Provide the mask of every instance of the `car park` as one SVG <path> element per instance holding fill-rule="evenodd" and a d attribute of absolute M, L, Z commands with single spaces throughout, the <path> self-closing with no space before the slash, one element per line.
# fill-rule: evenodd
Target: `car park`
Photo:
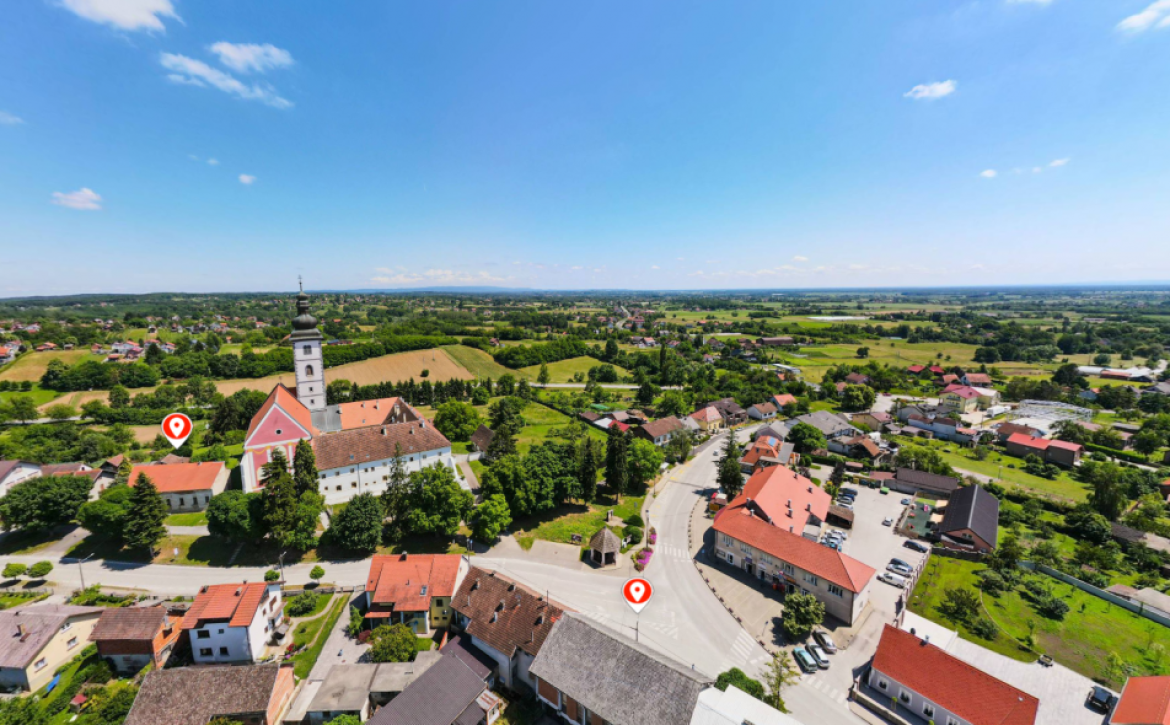
<path fill-rule="evenodd" d="M 896 574 L 906 577 L 910 576 L 913 571 L 910 567 L 903 565 L 891 563 L 887 566 L 887 570 Z"/>
<path fill-rule="evenodd" d="M 853 509 L 853 505 L 849 503 L 838 503 L 837 505 L 841 508 L 852 511 Z"/>
<path fill-rule="evenodd" d="M 907 583 L 906 577 L 887 571 L 879 573 L 878 580 L 901 589 L 905 587 Z"/>
<path fill-rule="evenodd" d="M 1092 709 L 1108 714 L 1111 710 L 1116 701 L 1116 696 L 1105 688 L 1100 686 L 1094 686 L 1088 693 L 1086 701 L 1086 706 Z"/>
<path fill-rule="evenodd" d="M 813 633 L 813 637 L 822 650 L 830 654 L 834 654 L 837 652 L 837 648 L 830 635 L 826 632 L 818 630 Z"/>
<path fill-rule="evenodd" d="M 890 560 L 890 564 L 909 569 L 912 568 L 910 564 L 904 560 L 897 558 L 893 558 Z"/>
<path fill-rule="evenodd" d="M 905 547 L 921 553 L 926 553 L 930 548 L 929 546 L 921 542 L 914 540 L 907 540 L 904 544 Z"/>
<path fill-rule="evenodd" d="M 813 657 L 820 669 L 828 669 L 830 665 L 829 659 L 823 650 L 817 644 L 811 644 L 806 647 L 807 652 Z"/>
<path fill-rule="evenodd" d="M 802 647 L 796 647 L 793 651 L 793 655 L 800 669 L 806 673 L 812 673 L 817 672 L 819 668 L 814 658 Z"/>
<path fill-rule="evenodd" d="M 858 491 L 859 490 L 847 487 L 840 488 L 841 493 L 852 496 L 858 495 Z"/>

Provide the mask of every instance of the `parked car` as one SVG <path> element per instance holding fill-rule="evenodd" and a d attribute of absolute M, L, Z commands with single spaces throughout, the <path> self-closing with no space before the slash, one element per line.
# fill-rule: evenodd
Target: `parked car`
<path fill-rule="evenodd" d="M 816 644 L 811 644 L 806 647 L 808 652 L 816 662 L 820 669 L 828 669 L 830 665 L 829 659 L 823 650 Z"/>
<path fill-rule="evenodd" d="M 813 637 L 820 647 L 826 652 L 830 654 L 834 654 L 837 652 L 837 648 L 830 635 L 826 632 L 818 630 L 813 633 Z"/>
<path fill-rule="evenodd" d="M 901 589 L 905 587 L 907 583 L 907 579 L 904 577 L 888 571 L 879 573 L 878 580 Z"/>
<path fill-rule="evenodd" d="M 905 505 L 909 505 L 912 503 L 912 499 L 908 498 L 904 498 L 901 500 L 901 504 L 905 506 Z"/>
<path fill-rule="evenodd" d="M 908 578 L 913 571 L 910 567 L 892 563 L 887 566 L 887 570 Z"/>
<path fill-rule="evenodd" d="M 887 517 L 883 520 L 882 524 L 885 526 L 891 526 L 895 522 L 894 521 L 893 517 Z"/>
<path fill-rule="evenodd" d="M 819 668 L 813 657 L 802 647 L 796 647 L 793 651 L 793 655 L 800 669 L 807 673 L 817 672 Z"/>
<path fill-rule="evenodd" d="M 1089 691 L 1086 702 L 1086 706 L 1107 714 L 1111 711 L 1116 701 L 1116 696 L 1106 689 L 1100 686 L 1095 686 Z"/>
<path fill-rule="evenodd" d="M 841 493 L 853 496 L 855 496 L 859 493 L 857 489 L 846 487 L 840 489 Z"/>
<path fill-rule="evenodd" d="M 904 544 L 905 547 L 922 553 L 928 552 L 930 548 L 929 546 L 921 542 L 914 540 L 907 540 Z"/>
<path fill-rule="evenodd" d="M 838 503 L 837 505 L 841 508 L 852 511 L 854 506 L 850 503 Z"/>
<path fill-rule="evenodd" d="M 907 562 L 898 558 L 892 558 L 889 563 L 904 568 L 912 569 L 911 565 Z"/>

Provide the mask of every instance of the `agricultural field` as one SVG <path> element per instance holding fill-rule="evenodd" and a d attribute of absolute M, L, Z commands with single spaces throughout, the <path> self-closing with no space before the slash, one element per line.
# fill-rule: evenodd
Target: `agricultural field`
<path fill-rule="evenodd" d="M 516 372 L 496 362 L 492 356 L 483 350 L 462 345 L 451 345 L 440 348 L 445 352 L 458 364 L 477 378 L 490 378 L 494 380 L 505 374 L 516 374 Z"/>
<path fill-rule="evenodd" d="M 15 397 L 31 397 L 36 405 L 42 409 L 47 407 L 54 402 L 59 394 L 54 391 L 44 390 L 35 385 L 31 391 L 0 392 L 0 404 L 6 403 Z"/>
<path fill-rule="evenodd" d="M 795 353 L 779 353 L 779 357 L 787 363 L 801 368 L 804 378 L 814 382 L 821 381 L 827 368 L 843 364 L 863 364 L 869 360 L 898 367 L 904 367 L 914 364 L 937 363 L 944 366 L 956 365 L 977 367 L 973 360 L 976 346 L 959 343 L 915 343 L 883 340 L 879 341 L 865 341 L 856 345 L 822 345 L 802 347 Z M 1055 368 L 1055 364 L 1045 366 L 1026 363 L 1009 362 L 996 365 L 1005 376 L 1017 376 L 1043 374 Z M 859 347 L 869 347 L 869 358 L 857 358 L 856 352 Z"/>
<path fill-rule="evenodd" d="M 1170 647 L 1170 630 L 1154 622 L 1053 578 L 1035 574 L 1051 586 L 1052 593 L 1069 605 L 1069 611 L 1061 621 L 1039 615 L 1019 587 L 994 596 L 982 594 L 983 609 L 1002 631 L 992 642 L 978 637 L 964 624 L 952 622 L 938 610 L 947 589 L 959 587 L 976 587 L 979 572 L 987 567 L 979 563 L 937 556 L 931 559 L 910 598 L 910 610 L 951 629 L 957 628 L 963 637 L 1001 654 L 1023 661 L 1034 661 L 1040 653 L 1051 655 L 1059 664 L 1118 689 L 1125 681 L 1108 667 L 1109 656 L 1115 653 L 1134 675 L 1153 675 L 1170 673 L 1170 664 L 1151 645 L 1160 644 L 1163 649 Z M 1036 651 L 1030 652 L 1021 645 L 1031 630 L 1036 638 Z"/>
<path fill-rule="evenodd" d="M 589 369 L 605 364 L 597 359 L 587 356 L 583 356 L 548 364 L 551 383 L 571 383 L 575 374 L 581 374 L 586 380 Z M 540 364 L 520 369 L 518 372 L 531 381 L 536 381 L 540 371 Z M 620 379 L 631 375 L 627 370 L 615 365 L 615 369 Z"/>
<path fill-rule="evenodd" d="M 48 367 L 49 362 L 53 360 L 60 360 L 70 365 L 80 361 L 91 355 L 88 349 L 78 350 L 42 352 L 29 352 L 19 356 L 16 360 L 0 369 L 0 380 L 6 380 L 16 382 L 30 381 L 37 382 L 42 378 Z"/>

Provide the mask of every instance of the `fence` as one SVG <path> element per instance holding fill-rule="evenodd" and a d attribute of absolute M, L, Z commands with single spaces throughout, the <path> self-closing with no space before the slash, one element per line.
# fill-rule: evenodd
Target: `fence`
<path fill-rule="evenodd" d="M 1170 615 L 1147 607 L 1143 602 L 1134 602 L 1096 587 L 1085 582 L 1043 565 L 1021 560 L 1020 565 L 1029 570 L 1037 571 L 1071 585 L 1085 592 L 1123 608 L 1166 627 L 1170 627 Z"/>

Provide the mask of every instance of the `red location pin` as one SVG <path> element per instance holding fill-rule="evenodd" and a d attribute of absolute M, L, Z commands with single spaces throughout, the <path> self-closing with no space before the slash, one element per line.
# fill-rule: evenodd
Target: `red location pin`
<path fill-rule="evenodd" d="M 187 415 L 180 413 L 172 413 L 166 417 L 162 423 L 162 433 L 172 444 L 176 449 L 182 446 L 190 435 L 193 429 L 193 423 Z"/>
<path fill-rule="evenodd" d="M 622 590 L 623 596 L 629 605 L 636 613 L 640 613 L 643 608 L 647 605 L 653 593 L 653 589 L 651 585 L 647 580 L 640 578 L 633 578 L 626 582 Z"/>

